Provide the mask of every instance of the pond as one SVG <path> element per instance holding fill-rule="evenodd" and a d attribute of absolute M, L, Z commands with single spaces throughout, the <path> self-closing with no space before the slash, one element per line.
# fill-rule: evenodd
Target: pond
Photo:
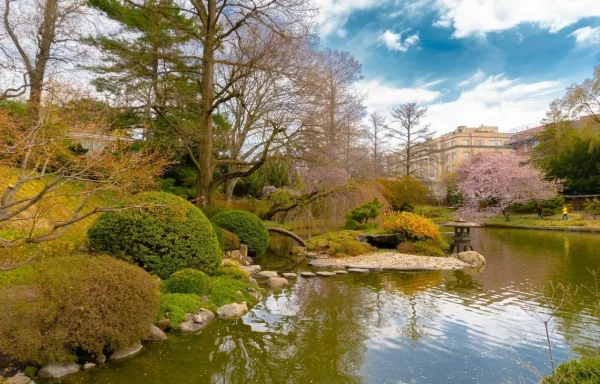
<path fill-rule="evenodd" d="M 63 383 L 329 383 L 483 383 L 538 382 L 535 371 L 550 372 L 543 321 L 550 313 L 538 288 L 550 282 L 577 285 L 594 283 L 588 268 L 600 268 L 600 236 L 591 234 L 501 229 L 477 229 L 474 234 L 474 248 L 487 257 L 488 263 L 483 271 L 458 271 L 411 273 L 377 273 L 306 279 L 300 278 L 286 290 L 268 295 L 243 319 L 236 321 L 215 321 L 197 335 L 171 336 L 167 342 L 149 345 L 135 358 L 69 377 Z M 585 308 L 592 307 L 594 296 L 581 288 L 572 304 L 561 307 L 548 325 L 555 357 L 559 362 L 598 349 L 600 330 L 597 317 Z M 264 268 L 296 271 L 309 268 L 292 257 L 284 256 L 288 242 L 276 239 L 273 244 L 279 255 L 267 255 L 258 260 Z"/>

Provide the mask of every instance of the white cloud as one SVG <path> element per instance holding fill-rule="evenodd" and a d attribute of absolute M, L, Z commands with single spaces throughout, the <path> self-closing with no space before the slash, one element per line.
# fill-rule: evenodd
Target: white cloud
<path fill-rule="evenodd" d="M 580 28 L 568 35 L 574 37 L 577 44 L 584 45 L 589 45 L 600 44 L 600 27 L 593 28 L 588 26 L 586 27 Z"/>
<path fill-rule="evenodd" d="M 600 16 L 600 7 L 597 0 L 499 0 L 438 0 L 435 4 L 440 16 L 434 25 L 441 27 L 451 27 L 455 29 L 453 36 L 457 38 L 461 38 L 472 35 L 483 35 L 489 32 L 508 30 L 522 23 L 532 23 L 553 33 L 582 19 L 588 17 Z"/>
<path fill-rule="evenodd" d="M 422 105 L 428 107 L 428 114 L 426 120 L 431 123 L 431 127 L 439 134 L 449 132 L 461 125 L 471 126 L 488 125 L 497 125 L 502 130 L 507 131 L 513 128 L 527 124 L 539 123 L 552 100 L 564 93 L 563 85 L 558 81 L 545 81 L 530 83 L 525 83 L 517 79 L 510 79 L 501 74 L 488 77 L 473 88 L 462 92 L 456 100 L 444 102 L 438 101 L 442 95 L 441 92 L 421 88 L 398 88 L 391 85 L 387 85 L 380 79 L 362 82 L 359 88 L 368 92 L 366 103 L 370 111 L 388 114 L 394 106 L 406 102 L 418 102 Z"/>
<path fill-rule="evenodd" d="M 378 37 L 378 41 L 382 41 L 386 47 L 390 50 L 405 52 L 413 45 L 419 43 L 419 37 L 418 32 L 414 34 L 407 36 L 403 42 L 402 36 L 405 31 L 399 33 L 395 33 L 391 30 L 387 30 Z"/>
<path fill-rule="evenodd" d="M 386 0 L 313 0 L 313 3 L 321 9 L 317 20 L 320 26 L 320 32 L 322 36 L 328 36 L 334 34 L 345 38 L 346 33 L 344 26 L 353 12 L 360 10 L 364 10 L 380 6 L 386 2 Z"/>
<path fill-rule="evenodd" d="M 456 84 L 460 87 L 463 87 L 477 83 L 484 78 L 485 74 L 481 69 L 478 69 L 476 73 L 474 75 L 467 79 Z"/>

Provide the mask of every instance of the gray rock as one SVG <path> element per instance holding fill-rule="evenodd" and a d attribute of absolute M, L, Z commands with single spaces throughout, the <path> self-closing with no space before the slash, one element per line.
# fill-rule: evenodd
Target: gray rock
<path fill-rule="evenodd" d="M 166 318 L 163 318 L 155 324 L 158 328 L 162 330 L 166 330 L 169 327 L 170 323 L 170 319 Z"/>
<path fill-rule="evenodd" d="M 287 273 L 282 273 L 282 276 L 286 278 L 296 278 L 297 276 L 297 274 L 296 273 L 286 272 Z"/>
<path fill-rule="evenodd" d="M 257 300 L 261 300 L 262 298 L 262 294 L 260 292 L 254 291 L 253 292 L 249 292 L 251 296 L 252 296 Z"/>
<path fill-rule="evenodd" d="M 349 273 L 345 270 L 335 270 L 337 271 L 333 271 L 337 274 L 344 275 Z"/>
<path fill-rule="evenodd" d="M 256 279 L 267 279 L 271 277 L 276 277 L 278 276 L 277 272 L 273 271 L 262 271 L 260 272 L 255 274 L 254 273 L 252 277 Z"/>
<path fill-rule="evenodd" d="M 307 271 L 303 271 L 305 272 L 301 272 L 300 275 L 303 277 L 315 277 L 316 275 L 315 273 Z"/>
<path fill-rule="evenodd" d="M 0 383 L 5 384 L 35 384 L 35 382 L 30 378 L 26 376 L 15 375 L 15 376 L 9 378 L 3 379 L 1 375 L 0 378 Z"/>
<path fill-rule="evenodd" d="M 142 344 L 138 342 L 135 343 L 127 347 L 123 347 L 116 350 L 111 354 L 110 359 L 113 360 L 118 360 L 126 358 L 134 355 L 138 353 L 142 348 Z"/>
<path fill-rule="evenodd" d="M 250 277 L 249 279 L 249 283 L 255 287 L 258 287 L 259 286 L 257 281 L 254 278 Z"/>
<path fill-rule="evenodd" d="M 271 277 L 266 281 L 266 285 L 271 288 L 282 288 L 289 285 L 289 284 L 288 280 L 282 277 Z"/>
<path fill-rule="evenodd" d="M 232 251 L 231 252 L 231 258 L 237 260 L 239 260 L 241 255 L 239 250 L 234 250 Z"/>
<path fill-rule="evenodd" d="M 154 325 L 151 325 L 149 331 L 149 335 L 146 339 L 146 340 L 151 341 L 163 341 L 167 339 L 166 335 L 161 329 Z"/>
<path fill-rule="evenodd" d="M 337 274 L 333 272 L 323 271 L 319 271 L 315 273 L 319 276 L 327 277 L 334 276 Z"/>
<path fill-rule="evenodd" d="M 245 266 L 239 267 L 243 270 L 252 275 L 259 273 L 261 270 L 261 269 L 260 265 L 247 265 L 249 266 Z"/>
<path fill-rule="evenodd" d="M 96 363 L 99 364 L 103 364 L 105 363 L 107 359 L 105 355 L 103 354 L 101 354 L 96 357 Z"/>
<path fill-rule="evenodd" d="M 92 363 L 87 363 L 83 365 L 83 370 L 86 371 L 90 370 L 96 367 L 96 364 Z"/>
<path fill-rule="evenodd" d="M 38 375 L 43 378 L 59 378 L 79 371 L 81 367 L 77 364 L 73 363 L 57 362 L 52 362 L 41 368 L 38 372 Z"/>
<path fill-rule="evenodd" d="M 240 248 L 239 252 L 240 252 L 242 258 L 247 258 L 248 256 L 248 246 L 245 244 L 240 244 Z"/>
<path fill-rule="evenodd" d="M 468 252 L 463 252 L 459 253 L 456 257 L 460 260 L 468 264 L 473 267 L 476 267 L 481 266 L 486 264 L 486 260 L 485 259 L 482 255 L 477 252 L 471 251 L 466 251 Z"/>
<path fill-rule="evenodd" d="M 242 302 L 241 304 L 235 303 L 229 304 L 222 306 L 217 309 L 217 316 L 221 319 L 236 319 L 241 317 L 245 315 L 248 311 L 248 307 L 246 302 Z"/>
<path fill-rule="evenodd" d="M 350 268 L 346 271 L 350 273 L 359 273 L 364 274 L 369 273 L 369 269 L 361 268 Z"/>
<path fill-rule="evenodd" d="M 180 323 L 179 328 L 181 332 L 186 333 L 195 332 L 203 328 L 211 322 L 216 316 L 209 310 L 201 309 L 194 315 L 189 317 L 191 318 L 184 322 Z"/>

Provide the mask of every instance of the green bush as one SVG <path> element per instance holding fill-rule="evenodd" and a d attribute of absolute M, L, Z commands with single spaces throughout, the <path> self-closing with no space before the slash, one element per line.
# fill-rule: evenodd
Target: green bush
<path fill-rule="evenodd" d="M 2 305 L 0 312 L 0 350 L 12 360 L 40 364 L 51 361 L 74 361 L 76 352 L 98 355 L 107 347 L 111 349 L 129 345 L 147 336 L 148 328 L 154 319 L 159 306 L 159 293 L 157 280 L 140 268 L 107 256 L 94 257 L 86 255 L 49 258 L 37 265 L 26 285 L 13 285 L 0 290 L 0 301 Z"/>
<path fill-rule="evenodd" d="M 187 313 L 194 313 L 204 306 L 202 299 L 197 294 L 175 293 L 167 293 L 160 296 L 160 305 L 156 319 L 167 318 L 171 320 L 170 326 L 177 330 L 179 323 L 186 320 L 185 315 Z"/>
<path fill-rule="evenodd" d="M 317 236 L 313 237 L 306 242 L 307 249 L 310 251 L 342 257 L 349 256 L 356 256 L 369 253 L 374 251 L 374 247 L 366 243 L 361 242 L 356 239 L 360 232 L 346 230 L 344 231 L 330 232 Z"/>
<path fill-rule="evenodd" d="M 596 216 L 600 216 L 600 199 L 595 198 L 593 199 L 586 199 L 584 206 L 585 211 L 593 215 L 593 216 L 595 220 Z"/>
<path fill-rule="evenodd" d="M 600 383 L 600 358 L 595 357 L 590 359 L 589 357 L 576 360 L 572 360 L 559 365 L 554 375 L 548 376 L 541 380 L 541 384 L 553 384 L 557 383 L 564 384 L 595 384 Z"/>
<path fill-rule="evenodd" d="M 99 217 L 87 233 L 91 251 L 103 252 L 137 265 L 158 276 L 164 280 L 176 271 L 186 268 L 197 269 L 211 275 L 220 263 L 221 255 L 216 234 L 211 224 L 199 209 L 182 198 L 163 192 L 147 192 L 136 196 L 130 203 L 147 205 L 148 208 L 106 213 Z"/>
<path fill-rule="evenodd" d="M 212 223 L 214 229 L 218 239 L 219 245 L 222 251 L 225 252 L 236 250 L 239 250 L 240 246 L 240 241 L 239 237 L 235 234 L 227 230 L 223 229 L 216 225 L 217 224 Z"/>
<path fill-rule="evenodd" d="M 218 226 L 235 234 L 239 237 L 241 243 L 248 245 L 249 254 L 256 255 L 262 254 L 268 247 L 269 235 L 268 230 L 264 223 L 256 216 L 250 212 L 238 210 L 232 211 L 225 211 L 218 214 L 212 218 L 212 222 Z"/>
<path fill-rule="evenodd" d="M 225 275 L 216 276 L 211 279 L 212 289 L 210 298 L 212 303 L 217 307 L 236 302 L 246 301 L 249 306 L 255 304 L 257 300 L 248 292 L 248 288 L 251 286 L 249 282 L 241 280 Z"/>
<path fill-rule="evenodd" d="M 527 203 L 523 204 L 515 204 L 510 207 L 510 210 L 515 213 L 537 213 L 537 205 L 542 205 L 543 209 L 544 216 L 552 215 L 556 214 L 560 212 L 564 204 L 564 197 L 559 194 L 556 198 L 548 200 L 538 201 L 531 201 Z"/>
<path fill-rule="evenodd" d="M 398 252 L 411 255 L 432 256 L 444 257 L 446 255 L 444 251 L 444 246 L 435 241 L 427 240 L 429 241 L 406 242 L 400 243 L 397 248 Z"/>
<path fill-rule="evenodd" d="M 368 220 L 377 218 L 381 212 L 382 205 L 376 197 L 374 200 L 365 203 L 357 207 L 356 207 L 346 214 L 346 222 L 344 228 L 347 229 L 354 230 L 375 228 L 378 226 L 373 223 L 368 223 Z"/>
<path fill-rule="evenodd" d="M 228 276 L 237 280 L 249 281 L 249 274 L 245 271 L 238 267 L 234 265 L 221 265 L 216 271 L 214 275 L 215 277 L 220 276 Z"/>
<path fill-rule="evenodd" d="M 164 293 L 186 293 L 200 295 L 210 295 L 210 277 L 200 271 L 193 269 L 187 268 L 176 272 L 168 279 L 164 281 L 163 286 Z"/>

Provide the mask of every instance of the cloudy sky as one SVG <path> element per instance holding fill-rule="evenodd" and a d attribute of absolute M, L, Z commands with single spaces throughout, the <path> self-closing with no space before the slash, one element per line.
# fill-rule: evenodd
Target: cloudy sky
<path fill-rule="evenodd" d="M 360 83 L 361 90 L 368 93 L 367 104 L 370 111 L 388 112 L 392 106 L 405 102 L 416 101 L 429 108 L 429 121 L 438 133 L 448 132 L 459 126 L 498 125 L 502 131 L 509 131 L 519 126 L 539 123 L 552 100 L 565 94 L 564 87 L 592 76 L 594 66 L 600 65 L 600 0 L 316 0 L 321 7 L 320 32 L 326 46 L 351 52 L 362 63 L 364 79 Z"/>

